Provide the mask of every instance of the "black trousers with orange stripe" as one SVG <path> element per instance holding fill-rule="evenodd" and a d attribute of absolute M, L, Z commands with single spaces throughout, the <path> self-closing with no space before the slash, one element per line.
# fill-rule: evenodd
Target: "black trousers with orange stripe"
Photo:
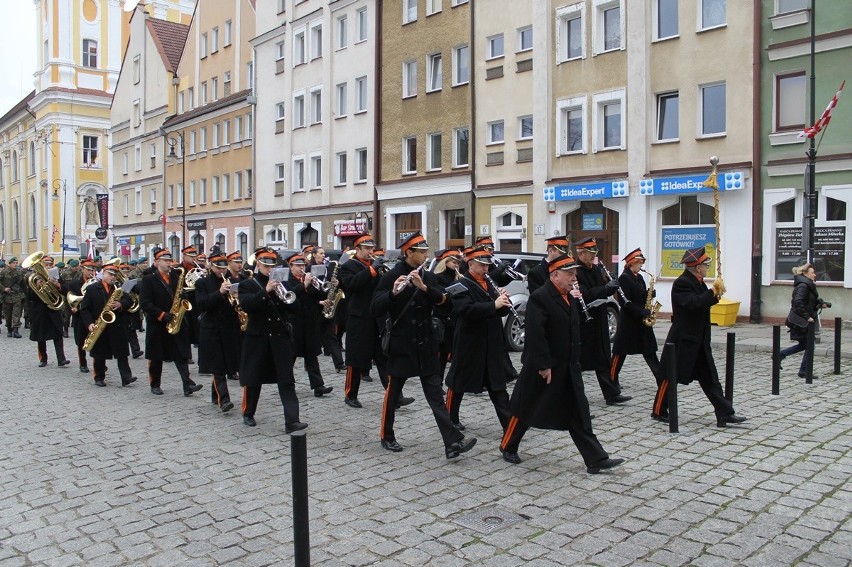
<path fill-rule="evenodd" d="M 361 382 L 363 376 L 369 374 L 369 368 L 361 368 L 353 366 L 346 366 L 346 377 L 344 389 L 345 399 L 352 400 L 357 400 Z M 386 366 L 387 359 L 382 355 L 374 360 L 380 380 L 385 391 L 388 385 L 388 380 Z"/>
<path fill-rule="evenodd" d="M 220 407 L 224 404 L 230 401 L 227 379 L 227 375 L 213 373 L 212 379 L 211 402 Z"/>
<path fill-rule="evenodd" d="M 570 420 L 568 427 L 569 434 L 587 466 L 608 458 L 608 454 L 602 447 L 592 429 L 591 420 L 588 414 L 588 406 L 586 406 L 586 414 L 584 417 L 572 407 L 565 408 Z M 512 453 L 517 453 L 521 441 L 529 426 L 521 421 L 516 416 L 512 416 L 506 429 L 501 444 L 501 450 Z"/>
<path fill-rule="evenodd" d="M 299 421 L 299 403 L 294 384 L 280 381 L 277 384 L 279 394 L 282 404 L 285 420 L 285 426 L 289 426 Z M 254 386 L 243 386 L 243 396 L 241 410 L 242 415 L 246 417 L 254 417 L 259 401 L 262 385 Z"/>
<path fill-rule="evenodd" d="M 439 374 L 420 376 L 421 385 L 424 395 L 431 409 L 445 446 L 462 440 L 464 436 L 451 422 L 449 414 L 445 406 L 441 386 L 442 382 Z M 389 376 L 382 409 L 380 436 L 381 440 L 388 441 L 395 441 L 394 425 L 396 408 L 401 395 L 406 378 L 395 378 Z"/>
<path fill-rule="evenodd" d="M 511 413 L 509 409 L 509 396 L 507 390 L 492 390 L 486 382 L 486 387 L 490 398 L 493 405 L 502 429 L 505 431 L 511 417 Z M 451 420 L 454 424 L 458 424 L 460 420 L 459 415 L 459 411 L 464 393 L 448 388 L 447 391 L 446 404 Z"/>
<path fill-rule="evenodd" d="M 736 414 L 735 413 L 732 403 L 724 397 L 724 393 L 718 378 L 713 376 L 708 372 L 699 372 L 695 377 L 706 396 L 713 406 L 716 417 L 721 418 Z M 660 381 L 657 392 L 655 396 L 654 405 L 652 411 L 655 416 L 663 416 L 668 415 L 668 395 L 669 387 L 668 378 L 665 378 Z M 698 367 L 706 357 L 702 351 L 695 362 Z"/>
<path fill-rule="evenodd" d="M 132 376 L 132 372 L 129 364 L 128 357 L 117 358 L 117 363 L 122 383 L 126 383 Z M 93 373 L 95 381 L 104 380 L 106 371 L 106 359 L 99 359 L 93 358 Z"/>
<path fill-rule="evenodd" d="M 57 358 L 57 362 L 61 362 L 65 360 L 63 338 L 59 338 L 53 339 L 54 348 Z M 47 341 L 37 341 L 37 347 L 38 357 L 40 362 L 48 362 L 47 349 Z"/>
<path fill-rule="evenodd" d="M 610 377 L 612 381 L 620 385 L 619 378 L 620 372 L 628 355 L 620 354 L 613 354 L 612 363 L 610 369 Z M 644 353 L 642 355 L 645 361 L 655 378 L 658 386 L 660 383 L 659 372 L 660 362 L 656 352 Z"/>
<path fill-rule="evenodd" d="M 161 386 L 161 380 L 163 365 L 163 360 L 148 360 L 149 383 L 152 388 Z M 189 386 L 196 384 L 190 378 L 188 363 L 186 360 L 175 360 L 174 364 L 181 378 L 185 392 Z"/>

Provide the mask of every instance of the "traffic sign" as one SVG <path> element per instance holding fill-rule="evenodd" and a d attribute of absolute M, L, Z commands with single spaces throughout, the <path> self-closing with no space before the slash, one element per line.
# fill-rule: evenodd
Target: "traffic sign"
<path fill-rule="evenodd" d="M 103 227 L 98 227 L 95 231 L 95 237 L 99 240 L 105 240 L 107 237 L 107 229 Z"/>

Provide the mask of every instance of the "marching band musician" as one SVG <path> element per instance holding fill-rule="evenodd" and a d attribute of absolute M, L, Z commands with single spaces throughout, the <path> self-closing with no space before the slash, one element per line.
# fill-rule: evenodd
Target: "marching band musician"
<path fill-rule="evenodd" d="M 445 376 L 446 368 L 451 358 L 456 325 L 453 313 L 453 302 L 446 301 L 440 305 L 434 307 L 435 316 L 442 320 L 444 328 L 443 338 L 439 347 L 439 357 L 441 369 L 440 374 L 442 383 Z M 438 283 L 444 288 L 458 281 L 462 277 L 458 270 L 462 259 L 460 250 L 444 249 L 436 253 L 437 264 L 434 270 Z"/>
<path fill-rule="evenodd" d="M 388 380 L 382 412 L 380 434 L 381 446 L 389 451 L 398 452 L 404 449 L 396 440 L 393 428 L 397 403 L 406 379 L 419 375 L 424 395 L 431 409 L 444 443 L 446 458 L 452 459 L 469 450 L 476 444 L 476 438 L 465 439 L 460 430 L 454 427 L 443 401 L 438 356 L 438 344 L 432 332 L 432 307 L 447 301 L 447 296 L 435 280 L 434 274 L 420 269 L 426 263 L 429 246 L 420 231 L 415 231 L 400 245 L 402 259 L 382 277 L 372 301 L 371 310 L 374 317 L 387 317 L 391 324 L 388 357 Z"/>
<path fill-rule="evenodd" d="M 342 352 L 342 344 L 340 338 L 337 334 L 337 326 L 334 320 L 325 318 L 321 312 L 320 323 L 320 333 L 323 353 L 328 356 L 331 356 L 335 369 L 339 373 L 345 371 L 345 367 Z M 312 266 L 327 266 L 325 251 L 322 247 L 316 247 L 309 259 L 306 255 L 307 266 L 305 272 L 310 273 Z M 331 272 L 327 270 L 324 282 L 331 283 Z M 334 299 L 328 296 L 325 301 L 329 302 Z"/>
<path fill-rule="evenodd" d="M 239 316 L 229 300 L 232 283 L 226 276 L 228 263 L 227 257 L 216 247 L 210 254 L 207 275 L 197 281 L 195 286 L 196 306 L 203 315 L 199 320 L 199 359 L 205 361 L 212 374 L 211 400 L 224 414 L 235 407 L 230 398 L 227 382 L 227 376 L 235 374 L 239 368 L 242 337 Z"/>
<path fill-rule="evenodd" d="M 479 393 L 487 389 L 503 431 L 506 427 L 510 417 L 504 359 L 507 355 L 503 335 L 502 317 L 510 313 L 511 300 L 508 295 L 492 287 L 485 277 L 492 262 L 491 251 L 486 247 L 478 246 L 466 257 L 469 267 L 467 275 L 459 281 L 466 290 L 452 295 L 453 311 L 458 322 L 453 345 L 453 359 L 446 379 L 447 389 L 446 405 L 452 421 L 459 429 L 465 430 L 459 419 L 459 410 L 464 392 Z"/>
<path fill-rule="evenodd" d="M 39 360 L 39 367 L 46 367 L 48 360 L 46 342 L 50 339 L 53 343 L 59 367 L 65 367 L 71 363 L 64 355 L 63 334 L 63 324 L 61 311 L 51 309 L 32 289 L 29 285 L 26 285 L 26 293 L 29 301 L 30 333 L 30 340 L 37 343 L 37 348 Z M 68 290 L 63 282 L 51 278 L 48 283 L 53 286 L 64 296 Z M 53 268 L 53 259 L 45 254 L 40 262 L 48 272 Z"/>
<path fill-rule="evenodd" d="M 133 359 L 139 358 L 144 354 L 140 346 L 136 330 L 138 317 L 141 309 L 133 313 L 126 313 L 123 319 L 128 341 Z M 120 269 L 126 281 L 134 278 L 133 276 L 136 272 L 133 266 L 127 263 L 121 263 Z M 138 295 L 141 280 L 137 279 L 132 292 Z"/>
<path fill-rule="evenodd" d="M 242 413 L 244 424 L 253 427 L 257 425 L 254 417 L 263 384 L 273 383 L 277 385 L 284 412 L 286 433 L 308 428 L 307 424 L 299 420 L 299 402 L 295 390 L 293 367 L 294 358 L 291 334 L 292 330 L 285 320 L 285 314 L 292 312 L 293 306 L 284 302 L 279 295 L 283 284 L 270 278 L 271 270 L 277 263 L 277 252 L 267 248 L 260 248 L 255 251 L 256 267 L 254 277 L 239 284 L 239 300 L 241 307 L 249 316 L 241 355 L 240 372 L 240 382 L 243 387 Z"/>
<path fill-rule="evenodd" d="M 231 284 L 236 284 L 249 278 L 249 273 L 243 269 L 244 261 L 241 252 L 236 251 L 226 255 L 227 263 L 227 270 L 223 273 Z M 232 380 L 239 380 L 239 375 L 238 370 L 241 357 L 241 349 L 244 336 L 242 329 L 240 329 L 240 339 L 232 348 L 236 350 L 236 358 L 238 363 L 235 371 L 227 375 L 227 379 Z"/>
<path fill-rule="evenodd" d="M 646 260 L 640 248 L 636 248 L 624 257 L 625 267 L 618 280 L 625 297 L 629 300 L 626 304 L 622 301 L 617 329 L 613 345 L 613 355 L 611 367 L 611 380 L 619 385 L 619 375 L 627 354 L 641 354 L 657 381 L 658 387 L 660 382 L 658 375 L 659 367 L 659 360 L 657 356 L 657 341 L 652 327 L 645 325 L 643 320 L 651 315 L 651 311 L 645 308 L 648 292 L 644 278 L 639 273 Z"/>
<path fill-rule="evenodd" d="M 526 338 L 521 375 L 512 393 L 511 404 L 512 416 L 500 446 L 505 461 L 515 464 L 522 462 L 517 452 L 521 440 L 529 427 L 554 430 L 568 430 L 586 465 L 588 473 L 595 474 L 622 464 L 624 459 L 612 459 L 600 444 L 593 431 L 588 401 L 585 395 L 580 365 L 581 337 L 578 313 L 579 307 L 577 299 L 582 293 L 574 288 L 578 265 L 572 257 L 566 254 L 553 259 L 548 263 L 549 281 L 530 296 L 526 313 Z"/>
<path fill-rule="evenodd" d="M 182 326 L 186 331 L 189 344 L 197 347 L 198 343 L 198 313 L 194 313 L 190 311 L 185 314 Z M 182 256 L 181 267 L 185 270 L 185 274 L 189 274 L 191 270 L 199 267 L 197 260 L 199 253 L 195 246 L 191 245 L 185 247 L 181 250 Z M 193 290 L 186 290 L 183 295 L 191 304 L 195 305 L 195 295 Z M 190 346 L 188 364 L 194 364 L 191 347 Z"/>
<path fill-rule="evenodd" d="M 87 326 L 83 322 L 82 316 L 78 307 L 71 307 L 72 316 L 71 320 L 74 340 L 77 350 L 80 372 L 88 374 L 90 371 L 87 361 L 87 354 L 82 348 L 88 332 Z M 97 281 L 94 261 L 90 259 L 85 259 L 81 262 L 82 268 L 82 277 L 74 280 L 69 284 L 69 293 L 78 296 L 83 296 L 83 292 L 82 287 L 88 282 L 93 280 Z"/>
<path fill-rule="evenodd" d="M 202 389 L 202 385 L 196 384 L 190 378 L 188 366 L 190 351 L 188 332 L 183 321 L 177 334 L 173 335 L 168 332 L 167 325 L 176 315 L 171 311 L 176 295 L 184 292 L 177 288 L 181 272 L 172 268 L 173 260 L 171 253 L 164 248 L 154 252 L 154 262 L 155 272 L 143 277 L 140 288 L 140 305 L 146 316 L 146 335 L 145 354 L 148 361 L 149 384 L 153 395 L 162 395 L 161 381 L 163 362 L 167 360 L 173 361 L 182 381 L 184 395 L 189 396 Z"/>
<path fill-rule="evenodd" d="M 567 235 L 560 235 L 545 239 L 546 245 L 546 257 L 541 260 L 541 263 L 533 267 L 527 274 L 527 282 L 528 292 L 530 295 L 543 285 L 549 281 L 548 266 L 550 261 L 559 256 L 569 253 L 570 249 L 569 241 Z"/>
<path fill-rule="evenodd" d="M 296 295 L 288 319 L 292 325 L 294 365 L 297 357 L 303 358 L 304 367 L 308 374 L 310 386 L 316 398 L 332 392 L 333 387 L 325 386 L 319 364 L 318 357 L 321 351 L 320 319 L 322 319 L 322 307 L 320 302 L 326 299 L 326 293 L 316 287 L 313 275 L 305 272 L 306 264 L 305 257 L 299 253 L 295 253 L 284 259 L 290 269 L 289 278 L 284 287 Z"/>
<path fill-rule="evenodd" d="M 127 294 L 122 294 L 119 300 L 108 303 L 115 289 L 116 276 L 120 268 L 107 263 L 103 268 L 101 281 L 88 285 L 79 308 L 79 313 L 82 324 L 88 333 L 92 332 L 107 307 L 115 316 L 113 322 L 105 325 L 104 329 L 90 351 L 93 361 L 93 373 L 95 386 L 105 387 L 106 360 L 116 358 L 123 387 L 138 380 L 132 374 L 128 359 L 130 352 L 126 330 L 127 326 L 126 313 L 132 304 L 132 298 Z"/>
<path fill-rule="evenodd" d="M 612 381 L 610 374 L 611 356 L 608 317 L 606 304 L 587 308 L 588 315 L 592 318 L 581 317 L 581 332 L 583 348 L 581 355 L 582 370 L 594 370 L 607 405 L 621 404 L 633 398 L 622 394 L 619 384 Z M 618 282 L 614 279 L 608 281 L 600 264 L 594 261 L 598 252 L 597 244 L 595 238 L 591 237 L 580 240 L 575 244 L 579 266 L 576 271 L 576 278 L 586 306 L 595 300 L 604 300 L 617 290 Z"/>
<path fill-rule="evenodd" d="M 665 376 L 666 360 L 671 352 L 664 347 L 661 359 L 661 379 L 655 399 L 651 417 L 660 421 L 668 421 L 668 381 L 676 378 L 679 384 L 687 384 L 696 379 L 714 408 L 718 427 L 744 422 L 747 418 L 736 415 L 732 403 L 724 397 L 712 354 L 711 337 L 710 308 L 717 303 L 725 290 L 719 278 L 710 289 L 704 282 L 712 259 L 706 253 L 705 245 L 685 251 L 681 263 L 685 265 L 685 270 L 673 283 L 671 292 L 672 310 L 672 324 L 665 343 L 673 343 L 676 348 L 676 376 Z"/>

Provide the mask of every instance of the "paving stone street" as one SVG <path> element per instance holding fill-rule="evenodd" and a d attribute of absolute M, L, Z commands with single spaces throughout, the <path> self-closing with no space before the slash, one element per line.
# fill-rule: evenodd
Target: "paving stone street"
<path fill-rule="evenodd" d="M 449 462 L 418 382 L 411 379 L 404 390 L 417 401 L 397 412 L 396 433 L 404 452 L 392 453 L 380 448 L 378 434 L 381 388 L 378 381 L 362 384 L 362 410 L 343 405 L 343 374 L 335 374 L 330 358 L 321 357 L 323 373 L 335 392 L 321 399 L 313 396 L 300 360 L 296 362 L 297 390 L 307 431 L 312 565 L 331 566 L 486 566 L 647 565 L 844 566 L 852 561 L 852 417 L 852 360 L 844 358 L 841 376 L 832 375 L 833 360 L 818 350 L 812 386 L 797 378 L 798 356 L 785 360 L 780 395 L 771 396 L 771 358 L 764 349 L 737 349 L 734 403 L 738 413 L 750 418 L 743 426 L 718 429 L 709 403 L 696 383 L 680 387 L 680 434 L 648 418 L 656 385 L 640 356 L 628 357 L 620 380 L 633 400 L 622 407 L 606 406 L 591 372 L 584 377 L 597 435 L 611 455 L 628 459 L 623 467 L 589 476 L 567 432 L 530 430 L 520 447 L 521 465 L 506 464 L 499 453 L 500 428 L 487 395 L 467 395 L 461 410 L 467 434 L 480 440 L 473 450 Z M 66 566 L 293 565 L 290 443 L 275 387 L 265 386 L 253 429 L 243 425 L 238 409 L 241 390 L 230 382 L 237 409 L 222 415 L 210 402 L 210 377 L 193 375 L 205 389 L 185 399 L 174 366 L 165 364 L 162 397 L 149 394 L 144 359 L 130 361 L 139 382 L 122 389 L 114 361 L 109 363 L 108 388 L 94 388 L 91 376 L 79 373 L 70 341 L 65 346 L 73 365 L 59 369 L 49 345 L 49 366 L 38 369 L 34 342 L 0 337 L 0 387 L 7 395 L 0 418 L 3 433 L 0 460 L 0 566 L 35 565 Z M 458 523 L 464 516 L 484 511 L 486 529 L 505 513 L 520 520 L 488 533 Z M 714 346 L 716 363 L 724 382 L 725 344 Z"/>

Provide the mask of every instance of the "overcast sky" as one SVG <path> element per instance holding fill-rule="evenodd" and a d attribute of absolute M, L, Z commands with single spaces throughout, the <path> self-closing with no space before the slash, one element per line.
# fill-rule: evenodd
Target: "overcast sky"
<path fill-rule="evenodd" d="M 36 10 L 33 0 L 2 0 L 3 15 L 0 19 L 0 117 L 4 114 L 34 89 L 33 76 L 37 66 L 36 25 Z M 128 0 L 126 8 L 133 8 L 137 0 Z"/>

